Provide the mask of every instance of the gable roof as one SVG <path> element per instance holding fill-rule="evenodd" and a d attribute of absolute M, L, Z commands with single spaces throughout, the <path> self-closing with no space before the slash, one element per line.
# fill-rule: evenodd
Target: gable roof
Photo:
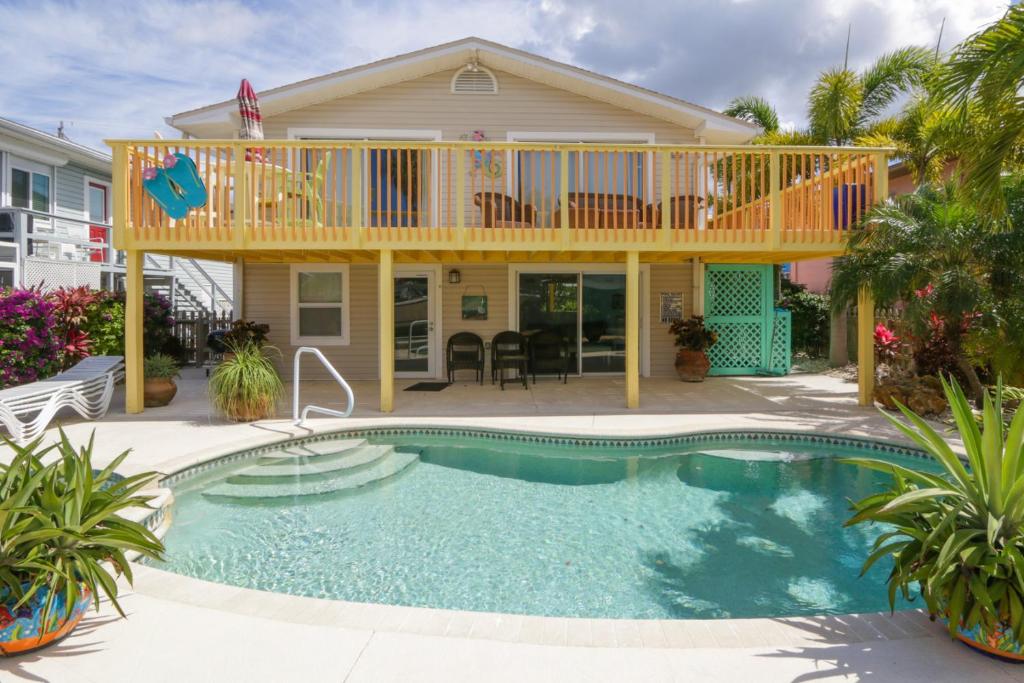
<path fill-rule="evenodd" d="M 49 165 L 62 166 L 70 162 L 76 163 L 88 169 L 109 175 L 111 171 L 111 156 L 106 153 L 36 129 L 8 119 L 0 118 L 0 149 L 24 157 Z"/>
<path fill-rule="evenodd" d="M 475 59 L 484 66 L 627 109 L 691 129 L 711 143 L 738 144 L 747 142 L 759 132 L 758 126 L 725 115 L 714 110 L 593 72 L 479 38 L 471 37 L 258 92 L 262 114 L 268 117 L 321 102 L 348 96 L 463 66 Z M 176 114 L 166 119 L 169 125 L 186 133 L 203 137 L 220 136 L 239 127 L 236 100 L 229 100 Z"/>

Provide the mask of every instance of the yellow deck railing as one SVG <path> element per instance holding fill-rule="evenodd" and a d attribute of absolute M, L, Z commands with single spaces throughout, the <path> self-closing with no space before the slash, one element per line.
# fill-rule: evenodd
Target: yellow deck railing
<path fill-rule="evenodd" d="M 875 148 L 633 145 L 307 140 L 110 140 L 114 158 L 115 242 L 121 248 L 155 250 L 363 249 L 584 250 L 633 248 L 643 250 L 836 251 L 877 198 L 889 150 Z M 176 151 L 191 157 L 207 189 L 207 203 L 172 222 L 143 190 L 142 172 Z"/>

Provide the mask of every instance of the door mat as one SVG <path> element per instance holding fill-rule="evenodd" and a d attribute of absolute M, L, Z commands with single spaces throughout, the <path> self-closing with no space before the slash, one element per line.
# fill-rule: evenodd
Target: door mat
<path fill-rule="evenodd" d="M 437 392 L 449 387 L 448 383 L 444 382 L 420 382 L 405 388 L 405 391 L 432 392 Z"/>

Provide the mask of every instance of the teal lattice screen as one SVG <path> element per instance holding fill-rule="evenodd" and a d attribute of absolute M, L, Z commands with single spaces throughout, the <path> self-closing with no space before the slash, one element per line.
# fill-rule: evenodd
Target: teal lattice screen
<path fill-rule="evenodd" d="M 792 366 L 791 343 L 791 313 L 787 310 L 775 309 L 774 314 L 771 342 L 771 361 L 770 368 L 773 374 L 788 374 Z"/>
<path fill-rule="evenodd" d="M 771 265 L 736 264 L 708 265 L 705 272 L 705 320 L 708 327 L 720 333 L 718 342 L 708 350 L 712 375 L 743 375 L 771 370 L 775 372 L 788 371 L 790 338 L 788 312 L 783 320 L 777 319 L 773 305 L 773 274 Z"/>

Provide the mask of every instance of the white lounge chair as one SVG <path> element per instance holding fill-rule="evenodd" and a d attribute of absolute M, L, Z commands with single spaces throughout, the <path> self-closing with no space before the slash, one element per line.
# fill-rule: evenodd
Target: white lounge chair
<path fill-rule="evenodd" d="M 30 442 L 41 434 L 59 410 L 68 406 L 87 419 L 98 419 L 107 413 L 116 381 L 124 377 L 124 359 L 120 356 L 95 356 L 84 359 L 73 368 L 44 380 L 0 391 L 0 420 L 16 443 L 23 444 Z M 23 422 L 21 416 L 34 415 L 32 419 Z"/>

